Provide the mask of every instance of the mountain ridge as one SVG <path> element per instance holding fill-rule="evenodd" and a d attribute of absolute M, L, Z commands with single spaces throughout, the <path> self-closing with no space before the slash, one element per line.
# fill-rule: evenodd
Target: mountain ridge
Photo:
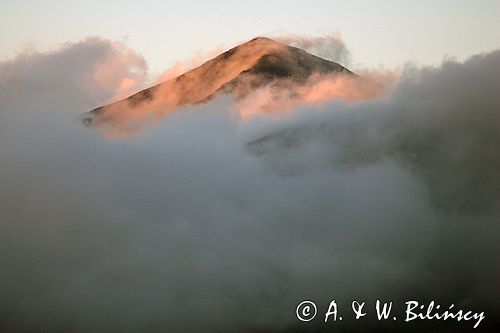
<path fill-rule="evenodd" d="M 290 80 L 300 84 L 305 82 L 314 73 L 325 74 L 337 73 L 353 76 L 357 75 L 338 63 L 315 56 L 301 49 L 280 43 L 265 37 L 257 37 L 249 41 L 234 47 L 211 59 L 199 66 L 176 77 L 140 91 L 126 98 L 116 102 L 98 107 L 84 114 L 81 119 L 86 126 L 94 126 L 119 124 L 124 125 L 131 120 L 146 117 L 160 117 L 182 106 L 203 103 L 223 94 L 233 94 L 237 99 L 245 96 L 255 89 L 277 81 Z M 123 116 L 125 112 L 130 116 L 128 120 Z"/>

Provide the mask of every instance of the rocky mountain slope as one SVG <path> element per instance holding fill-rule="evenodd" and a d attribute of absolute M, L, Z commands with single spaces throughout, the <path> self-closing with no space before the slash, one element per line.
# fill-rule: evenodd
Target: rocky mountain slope
<path fill-rule="evenodd" d="M 182 106 L 206 102 L 222 94 L 231 94 L 237 99 L 244 97 L 257 88 L 282 81 L 292 81 L 298 84 L 304 83 L 312 74 L 345 74 L 351 76 L 356 75 L 339 64 L 310 54 L 303 50 L 280 43 L 268 38 L 258 37 L 225 52 L 201 65 L 175 78 L 141 91 L 127 98 L 108 105 L 101 106 L 86 113 L 82 116 L 82 120 L 86 126 L 107 126 L 132 127 L 138 122 L 149 119 L 153 120 L 175 111 Z"/>

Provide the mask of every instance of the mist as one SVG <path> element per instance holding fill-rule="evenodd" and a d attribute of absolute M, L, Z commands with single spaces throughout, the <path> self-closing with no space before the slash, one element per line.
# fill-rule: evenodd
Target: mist
<path fill-rule="evenodd" d="M 110 140 L 83 126 L 75 116 L 145 82 L 147 66 L 143 59 L 123 45 L 94 37 L 47 53 L 24 54 L 0 64 L 0 263 L 0 329 L 7 332 L 166 332 L 246 332 L 305 331 L 315 328 L 337 332 L 351 331 L 364 325 L 351 320 L 341 324 L 299 323 L 295 316 L 295 306 L 305 299 L 312 299 L 325 308 L 331 299 L 347 303 L 354 299 L 433 299 L 486 311 L 484 329 L 493 332 L 498 322 L 499 193 L 500 96 L 496 91 L 500 85 L 500 50 L 474 56 L 462 63 L 447 59 L 439 68 L 409 67 L 384 97 L 359 100 L 328 99 L 309 104 L 306 98 L 278 116 L 263 114 L 243 120 L 233 99 L 223 97 L 199 106 L 185 107 L 139 135 Z M 449 323 L 432 323 L 442 332 L 457 328 Z M 115 69 L 103 72 L 102 65 L 112 63 Z M 389 326 L 392 332 L 406 327 Z"/>
<path fill-rule="evenodd" d="M 334 32 L 320 36 L 313 36 L 290 34 L 276 37 L 276 40 L 289 45 L 303 49 L 314 55 L 340 63 L 345 66 L 350 65 L 351 59 L 349 51 L 339 32 Z"/>

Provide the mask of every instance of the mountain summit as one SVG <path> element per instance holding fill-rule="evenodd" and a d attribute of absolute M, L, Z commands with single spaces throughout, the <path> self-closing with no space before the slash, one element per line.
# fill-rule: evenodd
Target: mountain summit
<path fill-rule="evenodd" d="M 324 74 L 338 73 L 354 76 L 349 70 L 337 63 L 312 55 L 301 49 L 283 44 L 264 37 L 258 37 L 231 49 L 195 68 L 177 77 L 141 91 L 123 100 L 96 108 L 84 114 L 81 120 L 88 126 L 124 126 L 133 127 L 135 123 L 141 119 L 154 119 L 174 111 L 181 106 L 202 103 L 222 94 L 232 94 L 238 99 L 245 96 L 257 88 L 262 87 L 277 81 L 290 80 L 298 84 L 305 83 L 308 78 L 315 73 Z"/>

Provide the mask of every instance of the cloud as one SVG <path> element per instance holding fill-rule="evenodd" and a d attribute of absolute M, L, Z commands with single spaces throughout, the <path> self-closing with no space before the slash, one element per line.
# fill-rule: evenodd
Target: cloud
<path fill-rule="evenodd" d="M 305 82 L 298 82 L 291 80 L 277 80 L 261 87 L 251 90 L 251 84 L 245 85 L 245 89 L 253 91 L 235 102 L 235 106 L 238 111 L 238 116 L 243 119 L 248 119 L 260 115 L 276 115 L 281 116 L 286 113 L 294 111 L 297 107 L 307 105 L 323 105 L 330 101 L 335 100 L 351 103 L 376 99 L 384 96 L 390 91 L 392 82 L 386 76 L 382 79 L 376 80 L 367 75 L 362 77 L 336 73 L 332 74 L 318 74 L 311 75 Z"/>
<path fill-rule="evenodd" d="M 0 63 L 0 96 L 4 107 L 0 110 L 2 114 L 9 110 L 5 106 L 6 102 L 18 102 L 24 99 L 28 103 L 33 104 L 32 99 L 37 97 L 47 99 L 55 97 L 49 94 L 57 92 L 59 100 L 84 102 L 71 111 L 75 113 L 86 111 L 97 102 L 100 103 L 125 96 L 133 91 L 142 87 L 147 73 L 147 67 L 144 59 L 125 46 L 117 42 L 113 42 L 96 37 L 92 37 L 77 43 L 66 43 L 57 50 L 46 53 L 31 51 L 19 55 L 13 59 Z"/>
<path fill-rule="evenodd" d="M 495 194 L 500 186 L 499 180 L 494 176 L 499 157 L 496 153 L 497 126 L 500 121 L 498 111 L 499 99 L 495 96 L 494 89 L 498 79 L 489 69 L 500 67 L 499 52 L 473 57 L 463 64 L 448 60 L 439 68 L 428 68 L 420 69 L 408 67 L 389 98 L 362 103 L 346 104 L 335 102 L 321 106 L 322 110 L 336 110 L 327 114 L 314 112 L 307 120 L 301 119 L 297 123 L 273 133 L 267 134 L 267 140 L 260 139 L 255 149 L 264 153 L 275 148 L 280 152 L 289 140 L 302 140 L 302 144 L 319 141 L 325 143 L 323 159 L 332 159 L 333 165 L 344 164 L 350 166 L 376 161 L 390 156 L 406 164 L 417 174 L 427 180 L 437 204 L 476 212 L 482 207 L 491 207 L 495 205 Z M 290 145 L 292 152 L 297 145 Z"/>
<path fill-rule="evenodd" d="M 339 31 L 321 36 L 317 36 L 295 35 L 291 34 L 283 36 L 277 36 L 275 39 L 283 43 L 305 50 L 314 55 L 340 63 L 347 67 L 350 63 L 350 53 L 343 40 Z"/>
<path fill-rule="evenodd" d="M 189 107 L 140 136 L 109 141 L 84 128 L 73 116 L 85 108 L 113 96 L 140 61 L 123 53 L 123 48 L 103 39 L 89 39 L 49 53 L 30 53 L 0 64 L 0 184 L 0 261 L 6 269 L 0 275 L 0 329 L 11 332 L 40 331 L 126 331 L 241 332 L 312 328 L 298 324 L 294 308 L 302 299 L 313 299 L 324 307 L 332 297 L 344 303 L 354 299 L 385 297 L 394 301 L 428 297 L 488 312 L 487 327 L 495 324 L 499 296 L 497 291 L 498 211 L 494 201 L 498 196 L 497 150 L 499 113 L 498 80 L 499 51 L 476 56 L 463 63 L 447 62 L 438 68 L 409 69 L 390 96 L 380 100 L 299 104 L 280 117 L 261 115 L 241 122 L 232 101 L 221 98 L 204 105 Z M 104 63 L 119 63 L 115 78 L 100 81 L 94 70 Z M 364 324 L 353 321 L 344 325 L 346 331 Z M 389 325 L 391 332 L 403 328 Z"/>
<path fill-rule="evenodd" d="M 110 53 L 94 66 L 93 79 L 90 87 L 99 91 L 114 91 L 113 96 L 109 98 L 108 102 L 114 101 L 122 99 L 143 88 L 147 78 L 147 64 L 143 57 L 137 54 L 132 50 L 117 42 L 113 42 L 109 47 Z M 104 40 L 100 42 L 106 43 Z"/>

